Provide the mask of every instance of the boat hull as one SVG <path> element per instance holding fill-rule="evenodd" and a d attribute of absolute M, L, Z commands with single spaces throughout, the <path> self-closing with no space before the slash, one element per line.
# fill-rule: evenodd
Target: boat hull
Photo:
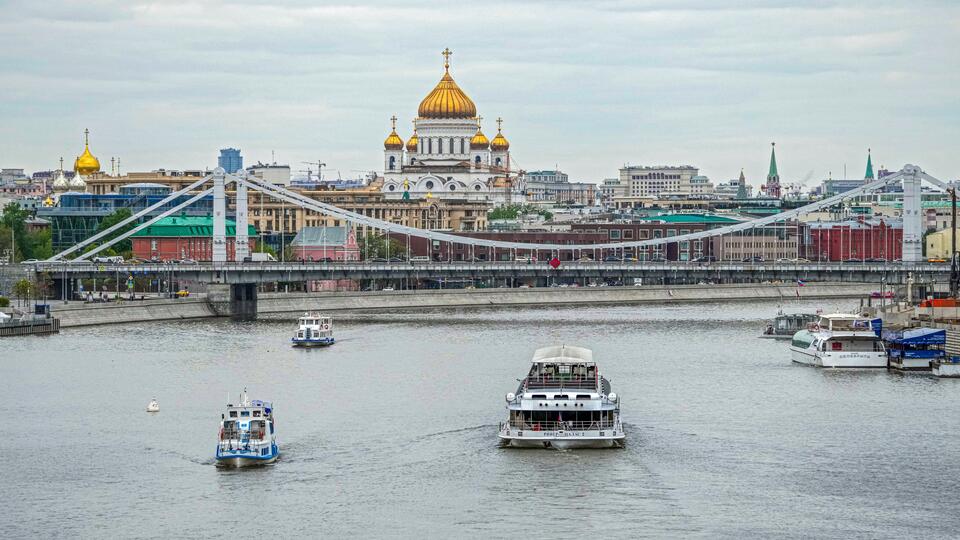
<path fill-rule="evenodd" d="M 271 444 L 270 453 L 266 455 L 259 455 L 248 452 L 233 452 L 229 451 L 221 452 L 218 447 L 215 460 L 218 467 L 235 468 L 260 466 L 273 463 L 278 459 L 280 453 L 276 444 Z"/>
<path fill-rule="evenodd" d="M 956 363 L 933 361 L 930 366 L 931 367 L 931 371 L 934 376 L 948 378 L 960 378 L 960 363 Z"/>
<path fill-rule="evenodd" d="M 516 448 L 541 448 L 572 449 L 590 449 L 623 448 L 625 440 L 623 436 L 614 438 L 606 437 L 591 438 L 587 437 L 508 437 L 500 436 L 500 446 Z"/>
<path fill-rule="evenodd" d="M 873 352 L 819 352 L 813 349 L 803 349 L 792 345 L 791 350 L 791 358 L 793 362 L 817 367 L 832 368 L 887 368 L 887 358 L 886 353 L 881 351 Z"/>
<path fill-rule="evenodd" d="M 318 338 L 304 339 L 292 338 L 291 340 L 292 346 L 304 348 L 317 347 L 323 347 L 332 345 L 336 341 L 332 336 L 327 338 Z"/>

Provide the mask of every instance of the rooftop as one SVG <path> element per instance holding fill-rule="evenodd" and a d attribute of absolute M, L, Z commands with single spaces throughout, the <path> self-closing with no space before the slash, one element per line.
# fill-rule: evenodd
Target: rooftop
<path fill-rule="evenodd" d="M 209 216 L 171 216 L 162 219 L 151 225 L 131 235 L 131 237 L 213 237 L 213 218 Z M 236 236 L 236 223 L 232 220 L 226 220 L 226 236 Z M 248 236 L 255 237 L 258 233 L 253 225 L 248 225 Z"/>

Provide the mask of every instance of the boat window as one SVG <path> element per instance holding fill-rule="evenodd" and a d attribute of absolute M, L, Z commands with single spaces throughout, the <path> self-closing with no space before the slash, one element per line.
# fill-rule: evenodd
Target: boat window
<path fill-rule="evenodd" d="M 240 416 L 243 417 L 249 417 L 250 415 L 250 411 L 241 411 Z"/>
<path fill-rule="evenodd" d="M 831 347 L 833 351 L 843 350 L 843 344 L 842 342 L 834 341 L 835 342 L 831 342 Z"/>
<path fill-rule="evenodd" d="M 570 372 L 571 366 L 567 364 L 562 364 L 558 366 L 559 372 L 559 373 L 564 374 L 569 374 Z"/>
<path fill-rule="evenodd" d="M 253 412 L 253 417 L 260 417 L 261 415 L 261 411 L 257 410 L 256 410 L 254 411 Z"/>
<path fill-rule="evenodd" d="M 556 400 L 564 400 L 568 399 L 568 396 L 564 394 L 556 394 L 552 397 Z"/>
<path fill-rule="evenodd" d="M 587 400 L 591 399 L 591 396 L 587 394 L 578 394 L 576 397 L 576 399 L 581 400 Z"/>
<path fill-rule="evenodd" d="M 534 399 L 545 399 L 548 397 L 544 394 L 533 394 L 532 397 Z"/>
<path fill-rule="evenodd" d="M 236 418 L 237 416 L 237 411 L 231 411 L 230 410 L 229 415 L 231 418 Z"/>

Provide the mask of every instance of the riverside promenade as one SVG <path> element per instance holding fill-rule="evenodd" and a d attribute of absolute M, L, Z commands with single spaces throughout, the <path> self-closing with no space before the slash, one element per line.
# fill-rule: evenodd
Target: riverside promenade
<path fill-rule="evenodd" d="M 483 289 L 415 290 L 357 292 L 301 293 L 259 293 L 256 315 L 267 318 L 299 314 L 305 311 L 318 310 L 326 313 L 377 312 L 400 310 L 500 306 L 650 304 L 765 300 L 781 300 L 788 302 L 796 299 L 798 289 L 802 299 L 865 299 L 878 288 L 873 284 L 851 283 L 814 283 L 798 288 L 792 284 L 747 284 L 616 287 Z M 227 316 L 216 304 L 200 296 L 178 299 L 151 299 L 102 304 L 66 303 L 52 302 L 53 314 L 60 319 L 62 328 L 96 325 L 154 321 L 200 319 Z"/>

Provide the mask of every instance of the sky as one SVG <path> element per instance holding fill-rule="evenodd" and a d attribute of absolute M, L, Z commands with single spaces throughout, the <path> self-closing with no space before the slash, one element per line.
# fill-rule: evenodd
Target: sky
<path fill-rule="evenodd" d="M 812 186 L 828 176 L 863 178 L 867 149 L 872 148 L 874 166 L 897 169 L 911 162 L 944 181 L 960 177 L 956 147 L 960 138 L 960 1 L 850 2 L 785 0 L 724 2 L 703 0 L 444 2 L 437 1 L 336 3 L 289 0 L 208 1 L 0 0 L 0 166 L 37 170 L 56 169 L 62 155 L 69 164 L 83 149 L 83 129 L 91 130 L 91 149 L 106 170 L 112 157 L 120 157 L 122 172 L 215 167 L 220 147 L 240 147 L 246 164 L 273 159 L 301 170 L 319 160 L 327 164 L 325 175 L 352 178 L 383 167 L 383 143 L 395 113 L 401 137 L 409 138 L 419 102 L 442 77 L 442 49 L 451 48 L 451 74 L 477 106 L 489 138 L 497 131 L 493 119 L 501 117 L 514 164 L 526 171 L 559 167 L 574 180 L 596 182 L 616 176 L 623 165 L 695 165 L 715 182 L 736 178 L 742 168 L 750 184 L 761 185 L 767 172 L 771 142 L 775 141 L 782 182 Z"/>

